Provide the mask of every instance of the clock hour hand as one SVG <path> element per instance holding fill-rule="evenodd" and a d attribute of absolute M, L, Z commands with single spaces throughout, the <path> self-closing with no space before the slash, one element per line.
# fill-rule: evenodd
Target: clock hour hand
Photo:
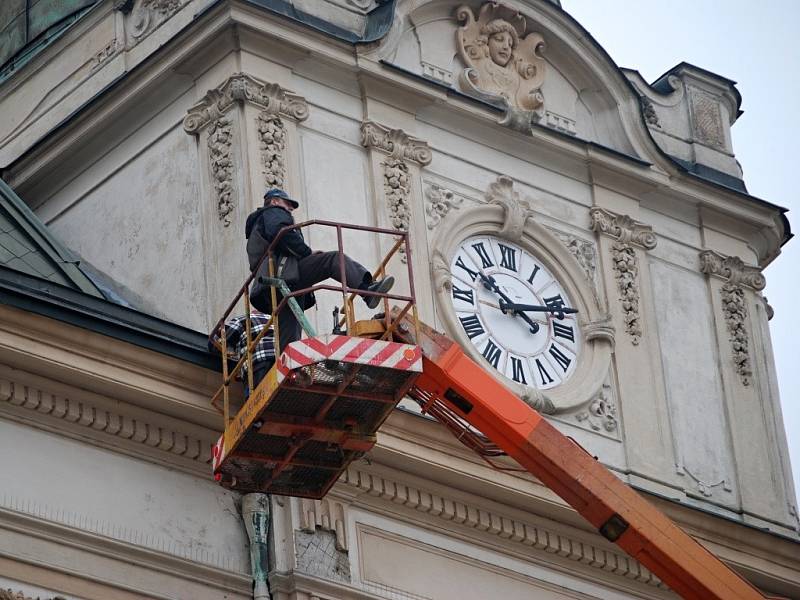
<path fill-rule="evenodd" d="M 479 275 L 486 289 L 496 294 L 501 299 L 499 304 L 501 312 L 506 313 L 508 309 L 512 316 L 520 316 L 529 326 L 530 332 L 534 334 L 538 332 L 539 328 L 539 324 L 533 320 L 524 312 L 511 308 L 504 308 L 504 306 L 516 306 L 511 300 L 499 287 L 495 281 L 491 276 L 487 276 L 479 272 Z"/>
<path fill-rule="evenodd" d="M 509 310 L 516 312 L 544 312 L 552 314 L 557 319 L 563 319 L 565 314 L 578 314 L 578 309 L 560 306 L 548 306 L 508 303 L 503 299 L 500 303 L 500 309 L 504 311 Z"/>

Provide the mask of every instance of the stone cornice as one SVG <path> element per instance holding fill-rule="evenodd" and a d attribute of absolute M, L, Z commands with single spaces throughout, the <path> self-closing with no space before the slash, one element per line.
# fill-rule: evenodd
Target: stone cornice
<path fill-rule="evenodd" d="M 712 250 L 705 250 L 700 253 L 701 271 L 706 274 L 713 275 L 735 285 L 745 285 L 757 291 L 764 289 L 767 281 L 759 268 L 746 265 L 741 258 L 733 256 L 727 256 Z"/>
<path fill-rule="evenodd" d="M 376 148 L 389 154 L 391 159 L 400 160 L 410 160 L 422 166 L 428 165 L 432 159 L 432 152 L 427 142 L 407 134 L 402 129 L 393 129 L 370 120 L 361 123 L 361 144 L 368 148 Z"/>
<path fill-rule="evenodd" d="M 21 372 L 3 369 L 0 373 L 0 414 L 17 418 L 34 425 L 57 430 L 63 433 L 77 433 L 81 439 L 92 439 L 99 445 L 150 458 L 157 462 L 195 474 L 207 474 L 211 445 L 216 437 L 216 432 L 183 423 L 177 419 L 148 413 L 125 403 L 100 398 L 93 394 L 77 389 L 69 390 L 60 385 L 57 391 L 45 389 L 13 379 L 11 375 Z"/>
<path fill-rule="evenodd" d="M 497 537 L 504 545 L 509 541 L 547 553 L 556 553 L 563 558 L 606 571 L 611 571 L 626 578 L 663 588 L 661 581 L 645 567 L 612 546 L 604 546 L 604 541 L 594 544 L 588 538 L 567 533 L 566 528 L 561 531 L 507 514 L 486 506 L 480 506 L 466 499 L 439 493 L 380 474 L 351 466 L 340 479 L 333 491 L 335 496 L 340 489 L 350 497 L 355 490 L 370 498 L 374 498 L 424 514 L 434 519 L 457 524 L 462 527 Z M 306 513 L 304 520 L 310 524 L 323 521 L 311 512 L 315 509 L 305 502 L 304 509 L 312 511 Z M 343 527 L 335 521 L 328 521 L 326 528 L 333 530 Z M 362 502 L 361 497 L 355 497 L 354 503 Z M 340 519 L 347 519 L 342 512 Z"/>
<path fill-rule="evenodd" d="M 219 417 L 208 401 L 220 384 L 218 373 L 140 346 L 133 342 L 124 341 L 22 310 L 0 305 L 0 349 L 4 364 L 22 370 L 19 374 L 26 373 L 25 382 L 6 375 L 18 383 L 58 393 L 63 389 L 80 390 L 81 397 L 111 398 L 128 403 L 132 407 L 174 417 L 189 425 L 211 430 L 219 426 Z"/>
<path fill-rule="evenodd" d="M 214 597 L 249 598 L 250 580 L 247 563 L 227 554 L 209 553 L 198 547 L 182 546 L 164 539 L 149 538 L 134 529 L 112 525 L 96 519 L 90 514 L 75 514 L 53 509 L 45 503 L 15 501 L 12 497 L 0 495 L 0 540 L 9 538 L 11 534 L 25 536 L 27 546 L 38 549 L 37 564 L 55 571 L 61 570 L 59 563 L 70 560 L 85 561 L 102 560 L 119 561 L 126 572 L 143 577 L 148 574 L 173 578 L 191 594 L 203 586 L 220 595 Z M 14 555 L 4 548 L 3 557 L 14 559 Z M 102 577 L 94 580 L 99 586 L 106 587 Z M 46 554 L 55 552 L 56 556 Z M 57 543 L 58 549 L 52 550 Z"/>
<path fill-rule="evenodd" d="M 304 98 L 285 90 L 278 84 L 262 82 L 245 73 L 238 73 L 233 75 L 215 89 L 209 90 L 199 102 L 189 109 L 183 123 L 184 129 L 187 133 L 196 134 L 210 123 L 220 118 L 238 101 L 248 101 L 270 115 L 277 115 L 299 121 L 307 120 L 309 112 L 308 104 Z"/>
<path fill-rule="evenodd" d="M 657 239 L 650 226 L 637 221 L 626 215 L 620 215 L 599 207 L 592 207 L 590 211 L 591 225 L 592 230 L 608 235 L 624 243 L 634 244 L 651 251 L 657 245 Z"/>

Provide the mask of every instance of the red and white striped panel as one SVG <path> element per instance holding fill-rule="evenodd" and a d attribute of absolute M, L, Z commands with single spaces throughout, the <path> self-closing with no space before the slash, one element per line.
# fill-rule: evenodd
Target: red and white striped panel
<path fill-rule="evenodd" d="M 224 433 L 219 439 L 212 447 L 212 472 L 216 471 L 219 467 L 225 455 Z"/>
<path fill-rule="evenodd" d="M 292 370 L 328 359 L 352 363 L 417 372 L 422 372 L 422 361 L 421 352 L 418 346 L 394 342 L 329 334 L 300 340 L 289 344 L 282 354 L 278 367 L 278 377 L 279 381 Z"/>

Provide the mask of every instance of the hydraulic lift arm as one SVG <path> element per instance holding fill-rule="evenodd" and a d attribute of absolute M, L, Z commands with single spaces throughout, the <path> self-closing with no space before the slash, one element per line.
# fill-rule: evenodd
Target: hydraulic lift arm
<path fill-rule="evenodd" d="M 423 371 L 408 393 L 420 403 L 423 411 L 437 417 L 453 430 L 463 423 L 467 439 L 486 438 L 550 488 L 609 539 L 652 571 L 683 598 L 694 600 L 726 600 L 743 599 L 764 600 L 765 596 L 691 537 L 573 441 L 561 433 L 537 412 L 495 380 L 483 367 L 470 359 L 456 343 L 424 324 L 417 327 L 403 322 L 399 327 L 408 342 L 420 345 L 423 357 Z"/>

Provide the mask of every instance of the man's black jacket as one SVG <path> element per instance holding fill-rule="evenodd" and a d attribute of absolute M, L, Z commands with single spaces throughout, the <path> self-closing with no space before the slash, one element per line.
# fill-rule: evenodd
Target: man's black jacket
<path fill-rule="evenodd" d="M 250 296 L 252 305 L 261 312 L 272 313 L 270 288 L 261 282 L 260 278 L 269 276 L 269 267 L 267 259 L 258 267 L 258 263 L 265 252 L 282 228 L 295 224 L 290 212 L 280 206 L 267 206 L 258 209 L 249 215 L 246 221 L 245 233 L 247 240 L 247 253 L 251 272 L 258 270 L 257 276 L 252 285 Z M 277 276 L 285 280 L 291 290 L 299 280 L 299 270 L 298 261 L 312 254 L 312 250 L 304 241 L 302 234 L 297 230 L 292 230 L 285 233 L 280 239 L 274 251 L 274 262 Z M 315 301 L 313 294 L 309 294 L 297 299 L 302 309 L 307 309 L 314 305 Z"/>

